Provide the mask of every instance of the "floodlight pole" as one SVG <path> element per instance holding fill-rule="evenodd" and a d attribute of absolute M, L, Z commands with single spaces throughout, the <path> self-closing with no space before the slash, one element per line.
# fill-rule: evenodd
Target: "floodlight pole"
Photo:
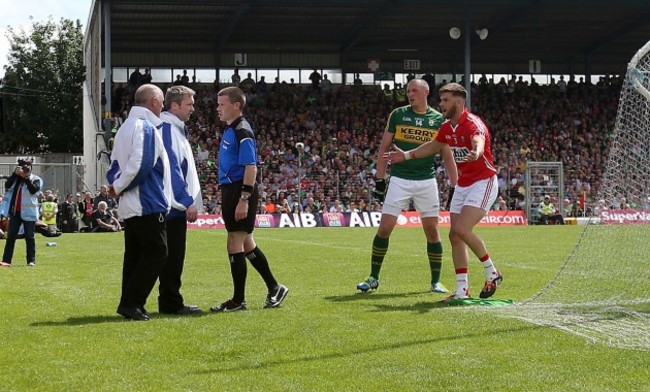
<path fill-rule="evenodd" d="M 469 7 L 465 7 L 464 19 L 465 29 L 464 27 L 465 32 L 464 36 L 465 46 L 465 55 L 464 74 L 465 88 L 467 92 L 467 96 L 466 100 L 465 105 L 471 111 L 471 81 L 470 77 L 471 73 L 471 19 Z"/>
<path fill-rule="evenodd" d="M 106 102 L 104 110 L 108 113 L 112 112 L 112 74 L 111 43 L 111 15 L 110 11 L 111 3 L 110 1 L 104 1 L 103 4 L 104 32 L 104 65 L 105 69 L 104 82 L 104 90 Z"/>

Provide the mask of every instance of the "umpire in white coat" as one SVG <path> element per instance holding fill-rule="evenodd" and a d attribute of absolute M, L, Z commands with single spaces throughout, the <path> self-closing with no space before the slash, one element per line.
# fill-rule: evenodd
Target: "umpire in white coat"
<path fill-rule="evenodd" d="M 111 158 L 111 167 L 106 175 L 111 197 L 120 196 L 118 211 L 126 226 L 124 233 L 125 245 L 122 284 L 122 295 L 117 312 L 126 318 L 141 321 L 149 320 L 149 316 L 144 307 L 146 301 L 154 286 L 167 256 L 167 239 L 165 219 L 170 207 L 172 192 L 170 166 L 161 136 L 155 129 L 163 125 L 159 117 L 163 108 L 164 98 L 162 91 L 156 85 L 144 84 L 136 90 L 134 104 L 127 119 L 118 130 Z"/>
<path fill-rule="evenodd" d="M 173 196 L 171 203 L 171 210 L 167 217 L 168 251 L 168 256 L 160 274 L 159 296 L 158 301 L 160 313 L 168 314 L 187 315 L 198 314 L 202 312 L 197 306 L 185 304 L 183 297 L 180 292 L 182 275 L 186 250 L 187 222 L 194 222 L 201 207 L 202 200 L 199 180 L 190 144 L 187 137 L 188 133 L 186 125 L 194 111 L 194 101 L 195 91 L 185 86 L 179 85 L 170 87 L 165 94 L 165 106 L 168 110 L 161 114 L 162 126 L 160 130 L 171 167 Z"/>

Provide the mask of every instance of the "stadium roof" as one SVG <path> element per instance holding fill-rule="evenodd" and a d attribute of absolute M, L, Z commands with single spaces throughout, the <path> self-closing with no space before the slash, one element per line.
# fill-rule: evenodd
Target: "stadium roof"
<path fill-rule="evenodd" d="M 459 27 L 464 34 L 464 24 L 469 14 L 471 37 L 471 61 L 473 73 L 528 73 L 529 59 L 541 60 L 542 73 L 621 73 L 637 49 L 650 39 L 650 2 L 646 0 L 495 0 L 473 1 L 408 0 L 103 0 L 110 3 L 113 66 L 170 66 L 187 67 L 204 66 L 225 67 L 220 53 L 274 54 L 331 55 L 345 70 L 360 72 L 365 70 L 368 59 L 379 59 L 384 71 L 403 72 L 403 59 L 420 59 L 425 71 L 462 73 L 464 62 L 464 39 L 450 39 L 449 28 Z M 173 64 L 165 57 L 169 53 L 185 54 L 198 53 L 210 55 L 200 60 L 187 55 L 187 61 L 175 59 Z M 310 66 L 316 64 L 302 64 L 299 56 L 285 61 L 286 67 Z M 480 40 L 474 30 L 488 28 L 488 39 Z M 249 62 L 248 67 L 265 67 L 263 63 Z"/>

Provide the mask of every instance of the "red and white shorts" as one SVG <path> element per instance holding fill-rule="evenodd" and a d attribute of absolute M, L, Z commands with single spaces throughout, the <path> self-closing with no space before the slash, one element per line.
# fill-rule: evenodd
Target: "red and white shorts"
<path fill-rule="evenodd" d="M 480 208 L 487 212 L 491 209 L 498 195 L 498 187 L 497 176 L 495 175 L 491 177 L 483 180 L 480 180 L 466 187 L 457 186 L 455 189 L 452 201 L 450 205 L 450 213 L 460 214 L 461 209 L 465 206 L 470 206 Z"/>

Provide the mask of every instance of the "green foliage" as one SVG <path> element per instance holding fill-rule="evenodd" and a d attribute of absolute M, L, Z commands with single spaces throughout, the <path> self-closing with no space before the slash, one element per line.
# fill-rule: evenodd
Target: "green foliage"
<path fill-rule="evenodd" d="M 5 133 L 0 136 L 0 145 L 3 153 L 78 152 L 83 149 L 82 109 L 82 83 L 85 77 L 85 68 L 83 64 L 83 35 L 81 23 L 62 18 L 58 24 L 50 19 L 43 22 L 32 21 L 31 31 L 9 29 L 7 35 L 10 42 L 10 47 L 3 86 L 0 92 L 3 96 L 6 118 Z"/>
<path fill-rule="evenodd" d="M 614 348 L 561 331 L 502 316 L 502 308 L 450 307 L 440 303 L 441 295 L 428 292 L 429 275 L 425 240 L 421 229 L 395 229 L 376 293 L 357 294 L 354 286 L 370 272 L 369 253 L 375 229 L 257 229 L 256 240 L 267 255 L 276 276 L 292 290 L 279 309 L 261 309 L 267 292 L 255 269 L 249 268 L 247 295 L 249 311 L 226 314 L 211 314 L 190 318 L 157 315 L 157 291 L 152 292 L 147 307 L 153 318 L 148 322 L 129 322 L 114 313 L 119 299 L 123 234 L 66 234 L 56 239 L 58 247 L 45 247 L 46 238 L 37 238 L 37 267 L 24 267 L 24 241 L 18 241 L 13 267 L 0 269 L 2 300 L 0 347 L 2 358 L 0 381 L 3 391 L 465 391 L 641 391 L 650 390 L 650 364 L 647 352 Z M 506 281 L 495 297 L 520 301 L 533 295 L 553 277 L 578 238 L 580 226 L 537 227 L 479 229 Z M 189 231 L 187 262 L 182 289 L 187 302 L 205 309 L 232 296 L 225 232 L 221 230 Z M 443 281 L 450 289 L 455 283 L 448 241 L 444 241 Z M 481 288 L 483 278 L 478 261 L 470 260 L 470 285 L 475 292 Z"/>

